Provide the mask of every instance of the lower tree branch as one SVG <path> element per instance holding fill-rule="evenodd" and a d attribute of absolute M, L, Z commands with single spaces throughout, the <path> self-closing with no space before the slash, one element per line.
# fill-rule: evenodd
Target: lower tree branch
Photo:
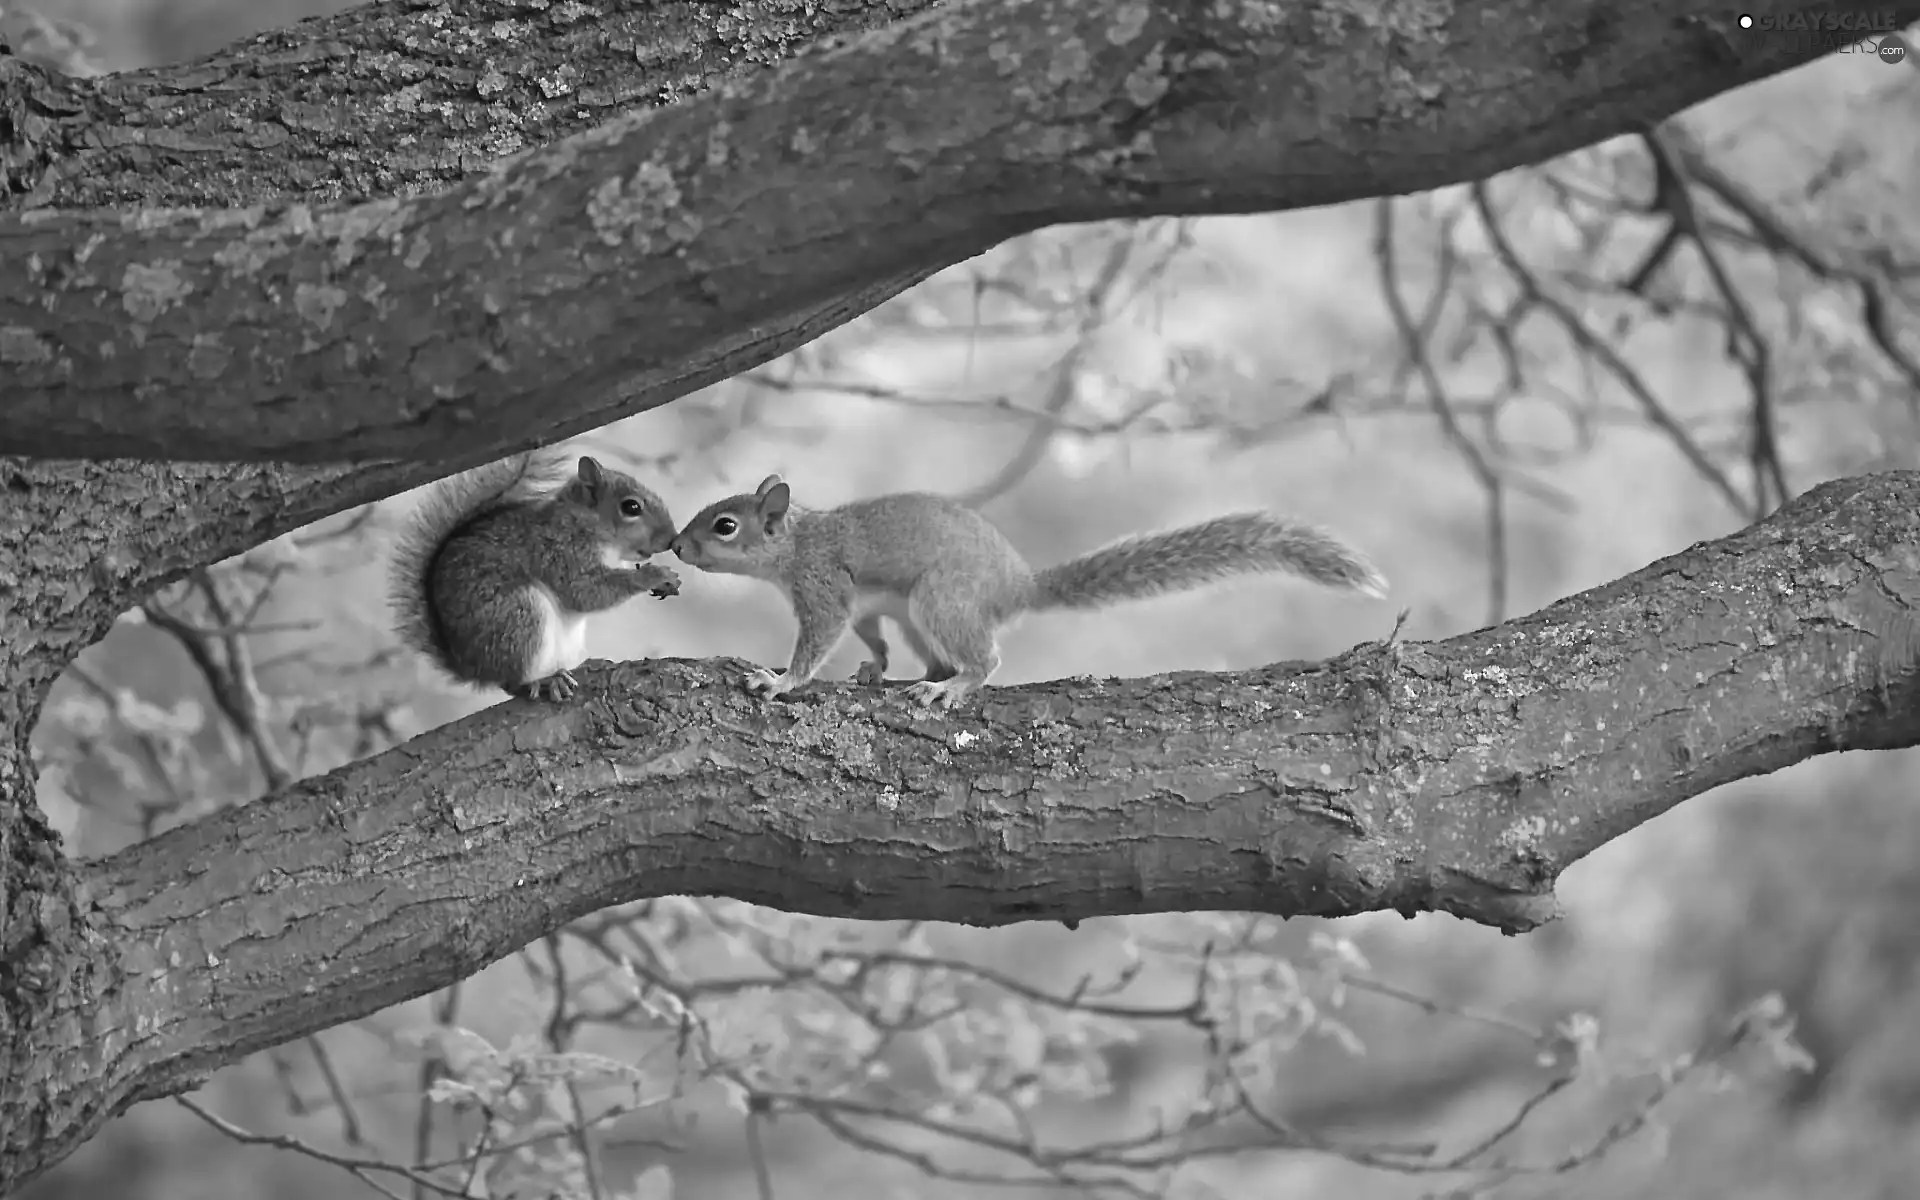
<path fill-rule="evenodd" d="M 15 991 L 37 1005 L 24 1040 L 0 1039 L 0 1076 L 25 1080 L 0 1096 L 0 1192 L 25 1180 L 135 1100 L 175 1093 L 245 1055 L 444 987 L 573 919 L 608 905 L 667 894 L 722 894 L 818 914 L 990 923 L 1207 908 L 1334 916 L 1382 909 L 1443 911 L 1517 932 L 1550 916 L 1552 883 L 1570 863 L 1690 796 L 1826 752 L 1920 744 L 1920 472 L 1900 472 L 1825 483 L 1761 523 L 1525 617 L 1443 642 L 1365 644 L 1336 659 L 1226 675 L 1202 673 L 992 689 L 957 716 L 929 716 L 894 694 L 831 684 L 769 706 L 738 686 L 744 664 L 663 660 L 587 670 L 583 699 L 565 706 L 509 701 L 385 753 L 68 871 L 79 921 L 20 958 L 50 984 Z"/>

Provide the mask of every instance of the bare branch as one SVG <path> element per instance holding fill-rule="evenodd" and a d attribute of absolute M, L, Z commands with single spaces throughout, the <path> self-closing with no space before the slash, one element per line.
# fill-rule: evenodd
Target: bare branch
<path fill-rule="evenodd" d="M 1794 262 L 1817 278 L 1851 285 L 1859 291 L 1863 321 L 1876 348 L 1907 385 L 1910 411 L 1920 416 L 1920 358 L 1906 348 L 1894 314 L 1898 306 L 1885 264 L 1875 264 L 1868 255 L 1852 255 L 1822 244 L 1814 231 L 1798 229 L 1754 190 L 1712 162 L 1704 150 L 1679 127 L 1669 127 L 1668 143 L 1689 178 L 1750 224 L 1752 235 L 1763 248 Z"/>
<path fill-rule="evenodd" d="M 1051 367 L 1045 398 L 1039 411 L 1047 419 L 1035 421 L 1013 456 L 988 479 L 959 496 L 962 502 L 980 508 L 1017 486 L 1039 464 L 1055 432 L 1054 424 L 1077 397 L 1081 376 L 1096 334 L 1109 318 L 1109 305 L 1137 246 L 1132 230 L 1125 230 L 1114 241 L 1083 302 L 1084 307 L 1067 349 Z"/>
<path fill-rule="evenodd" d="M 1375 202 L 1374 256 L 1379 269 L 1382 292 L 1401 341 L 1447 439 L 1460 454 L 1484 494 L 1488 543 L 1488 595 L 1486 625 L 1496 624 L 1506 616 L 1509 567 L 1505 505 L 1505 481 L 1481 447 L 1466 434 L 1457 417 L 1453 399 L 1433 363 L 1427 334 L 1402 295 L 1395 249 L 1394 199 L 1385 197 Z"/>
<path fill-rule="evenodd" d="M 192 573 L 193 587 L 213 622 L 213 629 L 198 627 L 158 603 L 146 603 L 142 610 L 149 623 L 173 637 L 200 673 L 221 712 L 251 749 L 270 792 L 285 786 L 296 777 L 268 724 L 267 703 L 255 673 L 247 638 L 260 605 L 270 594 L 277 575 L 266 582 L 247 613 L 238 617 L 229 609 L 212 572 L 203 568 Z"/>
<path fill-rule="evenodd" d="M 416 1162 L 426 1162 L 432 1154 L 434 1130 L 433 1118 L 435 1109 L 432 1098 L 433 1085 L 444 1073 L 444 1062 L 438 1054 L 429 1053 L 422 1056 L 419 1071 L 415 1122 L 414 1155 Z M 434 1022 L 443 1029 L 452 1027 L 458 1013 L 461 996 L 461 985 L 457 981 L 445 989 L 432 1006 Z M 412 1186 L 412 1200 L 427 1200 L 430 1190 L 417 1180 Z"/>
<path fill-rule="evenodd" d="M 1656 205 L 1671 213 L 1676 226 L 1692 241 L 1725 308 L 1729 330 L 1727 352 L 1743 369 L 1750 394 L 1751 414 L 1750 464 L 1753 470 L 1754 511 L 1757 516 L 1787 501 L 1792 493 L 1785 476 L 1777 430 L 1777 408 L 1769 342 L 1746 299 L 1725 266 L 1719 252 L 1700 221 L 1691 196 L 1691 182 L 1662 132 L 1656 131 L 1641 138 L 1656 165 Z"/>
<path fill-rule="evenodd" d="M 1473 201 L 1494 252 L 1522 292 L 1522 304 L 1549 315 L 1585 359 L 1598 364 L 1623 387 L 1642 409 L 1651 424 L 1667 437 L 1695 471 L 1737 512 L 1752 518 L 1759 515 L 1722 470 L 1653 391 L 1641 375 L 1601 334 L 1597 334 L 1571 305 L 1549 293 L 1523 261 L 1507 235 L 1491 199 L 1489 186 L 1483 183 L 1472 186 Z"/>

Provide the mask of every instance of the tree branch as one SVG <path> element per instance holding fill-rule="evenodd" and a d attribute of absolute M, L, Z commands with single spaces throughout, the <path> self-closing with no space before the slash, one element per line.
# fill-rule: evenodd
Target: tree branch
<path fill-rule="evenodd" d="M 1471 180 L 1650 124 L 1693 102 L 1811 58 L 1814 39 L 1744 33 L 1703 0 L 1538 6 L 1483 0 L 1381 13 L 1331 0 L 1317 7 L 1102 0 L 951 0 L 939 8 L 660 110 L 617 118 L 436 196 L 321 208 L 29 214 L 0 226 L 0 278 L 19 282 L 0 298 L 0 451 L 51 456 L 319 461 L 407 458 L 430 446 L 455 454 L 496 453 L 592 429 L 772 358 L 798 313 L 864 311 L 844 299 L 883 280 L 913 280 L 1017 234 L 1062 221 L 1297 208 Z M 1920 18 L 1920 0 L 1885 5 L 1769 0 L 1756 15 L 1816 12 Z"/>
<path fill-rule="evenodd" d="M 233 206 L 291 197 L 323 204 L 439 192 L 503 156 L 587 130 L 616 112 L 676 103 L 730 76 L 749 74 L 811 46 L 887 24 L 930 8 L 936 0 L 843 0 L 829 5 L 753 0 L 721 6 L 701 0 L 597 0 L 592 4 L 529 4 L 519 0 L 380 0 L 255 36 L 197 60 L 93 78 L 71 78 L 0 56 L 0 212 L 9 207 Z"/>
<path fill-rule="evenodd" d="M 448 985 L 576 918 L 612 904 L 668 894 L 719 894 L 825 915 L 994 923 L 1206 908 L 1334 916 L 1381 909 L 1442 911 L 1516 931 L 1543 920 L 1558 873 L 1594 849 L 1694 794 L 1827 752 L 1920 744 L 1920 471 L 1825 483 L 1761 523 L 1515 621 L 1438 643 L 1365 644 L 1328 663 L 1289 663 L 1231 676 L 1201 673 L 991 689 L 980 706 L 950 718 L 925 715 L 900 697 L 841 685 L 769 706 L 740 689 L 741 665 L 660 660 L 585 671 L 585 699 L 562 707 L 511 701 L 250 805 L 224 811 L 77 870 L 89 967 L 27 1036 L 25 1097 L 56 1097 L 0 1122 L 25 1134 L 0 1147 L 0 1191 L 12 1152 L 29 1175 L 135 1100 L 179 1092 L 225 1063 Z M 94 1033 L 77 1055 L 69 1030 L 83 1020 Z"/>

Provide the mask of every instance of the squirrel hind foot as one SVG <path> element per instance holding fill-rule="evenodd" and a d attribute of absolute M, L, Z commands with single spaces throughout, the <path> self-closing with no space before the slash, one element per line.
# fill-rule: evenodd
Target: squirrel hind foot
<path fill-rule="evenodd" d="M 956 703 L 977 689 L 978 683 L 957 676 L 939 680 L 923 680 L 910 685 L 907 690 L 909 696 L 924 707 L 933 710 L 951 710 Z"/>
<path fill-rule="evenodd" d="M 864 686 L 883 686 L 886 682 L 886 665 L 869 659 L 859 665 L 853 677 L 855 683 Z"/>
<path fill-rule="evenodd" d="M 509 690 L 514 694 L 533 700 L 558 703 L 570 700 L 578 689 L 578 682 L 569 671 L 562 670 L 545 677 L 529 681 L 518 688 Z"/>
<path fill-rule="evenodd" d="M 746 689 L 751 693 L 763 696 L 768 699 L 778 699 L 791 693 L 794 689 L 786 672 L 775 672 L 765 668 L 757 668 L 744 679 Z"/>

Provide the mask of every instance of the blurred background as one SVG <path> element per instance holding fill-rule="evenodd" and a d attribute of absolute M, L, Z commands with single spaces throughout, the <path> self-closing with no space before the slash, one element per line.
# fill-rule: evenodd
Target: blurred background
<path fill-rule="evenodd" d="M 1905 1196 L 1920 1153 L 1909 1124 L 1920 1107 L 1920 811 L 1912 752 L 1830 756 L 1691 800 L 1576 865 L 1560 881 L 1565 921 L 1518 939 L 1436 916 L 1285 922 L 1225 913 L 1002 928 L 826 922 L 718 900 L 664 900 L 599 914 L 446 992 L 254 1057 L 189 1098 L 141 1104 L 25 1193 L 34 1200 L 466 1195 L 544 1197 L 1320 1196 L 1840 1196 Z M 1411 612 L 1405 636 L 1438 639 L 1531 610 L 1743 525 L 1823 479 L 1920 464 L 1915 157 L 1920 71 L 1848 53 L 1716 100 L 1677 123 L 1467 189 L 1288 215 L 1074 227 L 1018 240 L 954 269 L 788 358 L 580 440 L 580 446 L 644 476 L 681 516 L 778 470 L 810 506 L 913 487 L 970 496 L 1037 562 L 1132 531 L 1259 504 L 1327 523 L 1375 556 L 1395 585 L 1389 605 L 1265 581 L 1022 626 L 1005 640 L 1001 684 L 1069 675 L 1229 669 L 1340 652 Z M 346 513 L 195 576 L 128 616 L 60 682 L 38 733 L 43 807 L 87 857 L 360 757 L 496 701 L 446 684 L 396 648 L 380 606 L 386 538 L 418 494 Z M 89 71 L 179 59 L 341 4 L 279 0 L 5 0 L 0 27 L 18 49 Z M 780 665 L 792 622 L 770 588 L 685 571 L 686 602 L 637 604 L 596 621 L 600 657 L 736 655 Z M 826 675 L 849 675 L 858 655 L 843 647 Z"/>

